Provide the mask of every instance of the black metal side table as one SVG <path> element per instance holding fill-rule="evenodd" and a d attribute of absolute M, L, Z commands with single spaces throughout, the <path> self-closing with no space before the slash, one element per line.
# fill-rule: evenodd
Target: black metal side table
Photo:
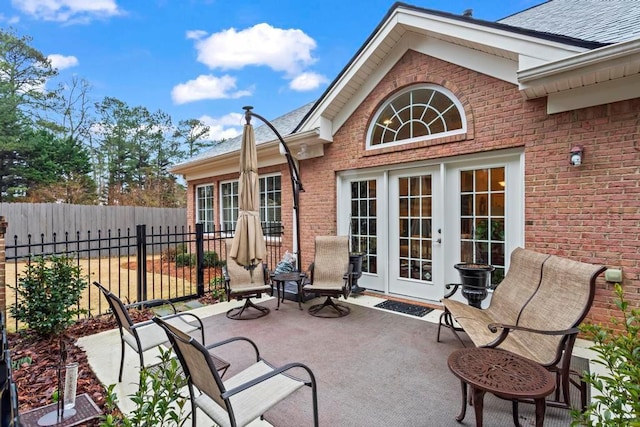
<path fill-rule="evenodd" d="M 304 272 L 294 271 L 293 272 L 277 273 L 271 273 L 271 279 L 276 283 L 277 299 L 277 306 L 276 310 L 279 310 L 280 302 L 284 302 L 285 292 L 285 286 L 286 282 L 296 282 L 297 288 L 297 299 L 300 310 L 303 310 L 301 303 L 302 301 L 302 284 L 307 275 Z M 280 289 L 282 286 L 282 297 L 280 297 Z"/>

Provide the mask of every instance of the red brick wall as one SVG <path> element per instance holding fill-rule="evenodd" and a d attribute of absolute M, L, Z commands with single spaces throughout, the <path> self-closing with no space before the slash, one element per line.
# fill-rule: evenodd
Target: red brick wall
<path fill-rule="evenodd" d="M 287 165 L 283 164 L 284 165 L 274 166 L 259 169 L 259 175 L 281 173 L 282 221 L 285 227 L 283 238 L 283 247 L 282 254 L 286 249 L 293 253 L 293 231 L 292 227 L 293 221 L 292 215 L 293 203 L 291 180 Z M 189 182 L 187 190 L 187 223 L 193 227 L 195 223 L 195 202 L 196 186 L 213 184 L 214 193 L 213 195 L 214 223 L 217 228 L 221 223 L 220 210 L 219 183 L 225 181 L 234 179 L 238 179 L 238 173 L 233 173 Z"/>
<path fill-rule="evenodd" d="M 640 99 L 551 115 L 546 114 L 546 99 L 525 101 L 515 85 L 409 50 L 382 80 L 334 136 L 333 143 L 325 146 L 325 157 L 303 161 L 300 174 L 307 191 L 301 198 L 303 216 L 302 237 L 304 258 L 313 259 L 313 237 L 320 234 L 334 234 L 336 230 L 336 172 L 340 171 L 514 147 L 525 147 L 525 244 L 528 248 L 623 270 L 623 286 L 632 305 L 640 306 L 640 118 Z M 434 83 L 450 89 L 463 104 L 468 122 L 467 135 L 431 140 L 365 153 L 365 140 L 369 123 L 380 104 L 398 89 L 417 83 Z M 599 278 L 596 299 L 589 318 L 596 321 L 608 321 L 614 311 L 611 287 Z M 584 145 L 584 164 L 579 167 L 569 166 L 569 149 L 576 144 Z"/>
<path fill-rule="evenodd" d="M 623 286 L 632 305 L 640 306 L 640 129 L 640 99 L 551 115 L 546 114 L 546 99 L 525 101 L 516 86 L 493 78 L 410 50 L 397 63 L 335 134 L 333 143 L 326 145 L 324 157 L 302 161 L 300 171 L 305 190 L 300 199 L 302 217 L 301 234 L 303 267 L 313 260 L 315 235 L 336 234 L 336 173 L 340 171 L 401 163 L 523 146 L 525 153 L 525 244 L 528 248 L 623 270 Z M 463 104 L 468 124 L 467 134 L 365 152 L 365 140 L 369 123 L 380 104 L 396 91 L 415 83 L 432 83 L 448 88 Z M 611 287 L 600 277 L 595 303 L 589 319 L 607 322 L 614 310 Z M 283 165 L 281 169 L 284 224 L 291 224 L 291 189 L 287 167 Z M 578 168 L 569 165 L 569 149 L 576 144 L 584 145 L 584 164 Z M 189 185 L 189 219 L 193 216 L 193 184 Z M 292 242 L 290 225 L 284 242 Z"/>
<path fill-rule="evenodd" d="M 632 305 L 640 308 L 640 115 L 640 99 L 627 101 L 552 115 L 544 114 L 544 101 L 532 102 L 538 112 L 526 120 L 536 132 L 526 137 L 526 161 L 525 180 L 526 202 L 526 246 L 545 252 L 554 253 L 587 262 L 602 264 L 612 268 L 622 268 L 625 295 Z M 599 287 L 590 316 L 593 321 L 606 322 L 616 310 L 612 298 L 612 287 L 600 280 Z M 581 167 L 568 166 L 569 149 L 576 144 L 584 145 L 584 161 Z"/>

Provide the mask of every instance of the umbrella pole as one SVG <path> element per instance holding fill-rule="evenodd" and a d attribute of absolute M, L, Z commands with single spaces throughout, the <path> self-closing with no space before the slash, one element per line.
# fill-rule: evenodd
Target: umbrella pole
<path fill-rule="evenodd" d="M 266 124 L 274 133 L 284 148 L 291 179 L 293 196 L 293 204 L 294 212 L 297 253 L 297 262 L 299 271 L 303 271 L 302 264 L 300 236 L 299 195 L 299 193 L 304 191 L 300 178 L 298 169 L 294 161 L 293 157 L 289 148 L 280 134 L 272 124 L 268 120 L 252 111 L 253 107 L 251 106 L 244 106 L 246 123 L 249 124 L 252 116 L 256 117 Z"/>

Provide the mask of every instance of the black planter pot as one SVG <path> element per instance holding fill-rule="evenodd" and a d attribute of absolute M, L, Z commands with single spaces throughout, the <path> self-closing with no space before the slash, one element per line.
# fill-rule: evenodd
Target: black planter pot
<path fill-rule="evenodd" d="M 353 266 L 351 276 L 352 283 L 351 292 L 355 294 L 364 292 L 366 289 L 358 286 L 358 280 L 362 275 L 362 266 L 364 254 L 362 253 L 351 253 L 349 257 L 350 264 Z"/>
<path fill-rule="evenodd" d="M 461 279 L 463 296 L 468 300 L 469 305 L 477 308 L 481 308 L 481 303 L 488 295 L 488 290 L 491 285 L 491 273 L 496 269 L 492 265 L 469 263 L 459 263 L 454 266 L 458 271 Z"/>

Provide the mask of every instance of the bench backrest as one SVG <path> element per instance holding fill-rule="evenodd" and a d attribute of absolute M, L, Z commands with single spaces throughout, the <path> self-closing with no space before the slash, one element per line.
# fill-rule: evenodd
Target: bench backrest
<path fill-rule="evenodd" d="M 536 252 L 518 247 L 512 251 L 511 255 L 509 268 L 505 277 L 495 290 L 492 297 L 490 305 L 487 309 L 495 319 L 500 319 L 500 323 L 517 325 L 519 315 L 523 306 L 529 301 L 539 288 L 541 282 L 542 272 L 542 266 L 549 257 L 549 255 Z"/>
<path fill-rule="evenodd" d="M 585 263 L 552 255 L 542 266 L 542 278 L 539 288 L 533 297 L 522 308 L 517 325 L 528 328 L 551 331 L 567 330 L 578 326 L 585 318 L 593 302 L 595 291 L 595 285 L 596 277 L 606 269 L 604 266 Z M 550 364 L 559 359 L 563 346 L 563 340 L 567 337 L 560 335 L 547 335 L 535 334 L 523 331 L 514 331 L 512 336 L 522 342 L 535 343 L 536 353 L 549 359 L 545 362 Z"/>

